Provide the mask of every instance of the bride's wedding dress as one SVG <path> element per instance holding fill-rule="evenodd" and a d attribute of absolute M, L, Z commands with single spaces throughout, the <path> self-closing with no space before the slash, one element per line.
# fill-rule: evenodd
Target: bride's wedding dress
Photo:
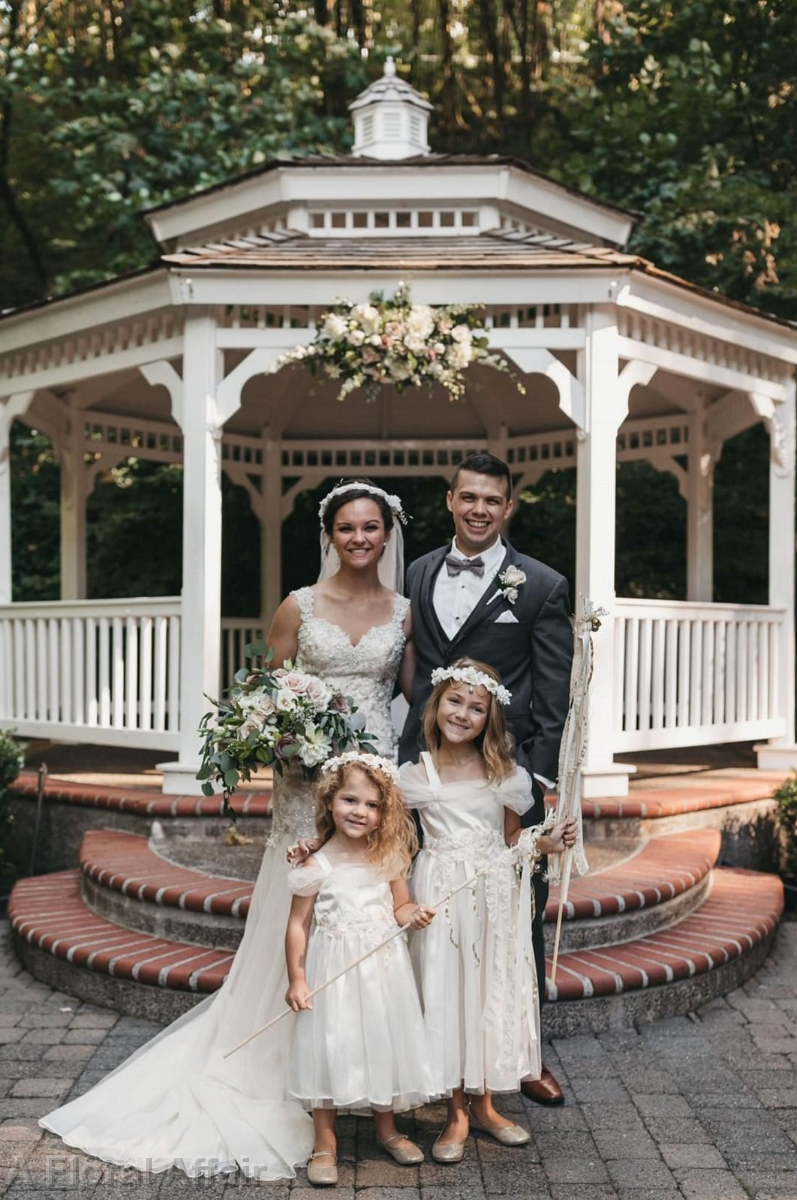
<path fill-rule="evenodd" d="M 113 1164 L 161 1173 L 174 1165 L 193 1177 L 236 1170 L 261 1180 L 293 1177 L 313 1149 L 312 1118 L 284 1093 L 294 1016 L 225 1060 L 222 1055 L 285 1008 L 286 975 L 283 944 L 291 897 L 286 881 L 286 848 L 297 839 L 315 835 L 311 789 L 297 770 L 275 778 L 272 833 L 263 856 L 241 944 L 222 988 L 175 1021 L 84 1095 L 46 1115 L 39 1123 L 73 1146 Z M 367 727 L 381 753 L 395 759 L 397 739 L 390 720 L 390 705 L 405 639 L 402 629 L 409 602 L 397 594 L 391 622 L 370 628 L 356 645 L 341 628 L 314 615 L 312 590 L 305 588 L 295 593 L 301 613 L 296 666 L 321 677 L 353 700 L 367 716 Z"/>

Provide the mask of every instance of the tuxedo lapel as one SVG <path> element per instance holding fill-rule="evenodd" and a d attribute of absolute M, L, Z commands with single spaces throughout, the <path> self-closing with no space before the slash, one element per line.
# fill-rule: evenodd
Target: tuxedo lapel
<path fill-rule="evenodd" d="M 425 619 L 429 632 L 435 643 L 441 663 L 445 660 L 446 651 L 449 645 L 449 640 L 438 619 L 434 604 L 434 585 L 438 573 L 449 548 L 446 546 L 435 552 L 427 564 L 420 585 L 420 601 L 422 613 Z"/>
<path fill-rule="evenodd" d="M 476 605 L 451 642 L 452 649 L 487 617 L 488 613 L 494 609 L 500 603 L 499 599 L 492 599 L 498 589 L 498 576 L 514 561 L 515 553 L 508 543 L 504 543 L 506 552 L 498 570 Z"/>

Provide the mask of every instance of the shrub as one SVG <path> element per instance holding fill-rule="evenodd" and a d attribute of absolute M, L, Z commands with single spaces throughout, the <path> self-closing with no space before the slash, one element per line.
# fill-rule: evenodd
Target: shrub
<path fill-rule="evenodd" d="M 5 891 L 7 885 L 13 877 L 13 867 L 6 862 L 2 847 L 13 820 L 7 801 L 7 790 L 16 778 L 23 764 L 23 756 L 21 748 L 10 734 L 0 731 L 0 893 Z"/>
<path fill-rule="evenodd" d="M 777 805 L 780 825 L 783 837 L 783 866 L 786 877 L 792 879 L 797 879 L 797 773 L 776 789 L 773 795 Z"/>

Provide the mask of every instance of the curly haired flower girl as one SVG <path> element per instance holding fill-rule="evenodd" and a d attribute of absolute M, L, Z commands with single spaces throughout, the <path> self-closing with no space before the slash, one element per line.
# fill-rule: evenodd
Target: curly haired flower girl
<path fill-rule="evenodd" d="M 402 804 L 395 765 L 377 756 L 354 752 L 326 762 L 317 788 L 319 847 L 299 868 L 289 871 L 288 884 L 294 894 L 285 941 L 289 984 L 285 1000 L 299 1014 L 294 1033 L 289 1073 L 289 1092 L 312 1111 L 315 1134 L 313 1154 L 308 1165 L 308 1181 L 317 1185 L 337 1183 L 335 1123 L 336 1109 L 373 1109 L 378 1142 L 399 1163 L 406 1166 L 423 1161 L 423 1151 L 397 1131 L 393 1113 L 425 1104 L 431 1094 L 427 1037 L 405 938 L 396 938 L 310 1000 L 309 993 L 380 943 L 401 924 L 423 929 L 434 915 L 411 901 L 406 878 L 416 844 L 414 823 Z"/>
<path fill-rule="evenodd" d="M 508 1146 L 527 1143 L 529 1133 L 500 1115 L 493 1106 L 491 1092 L 518 1092 L 523 1078 L 539 1078 L 541 1070 L 539 997 L 531 939 L 531 871 L 540 854 L 560 852 L 575 839 L 575 822 L 563 822 L 547 834 L 550 821 L 521 832 L 519 817 L 533 805 L 530 776 L 511 759 L 512 740 L 501 709 L 511 698 L 492 667 L 465 659 L 433 673 L 434 689 L 424 711 L 424 734 L 427 747 L 418 764 L 404 764 L 399 775 L 406 804 L 418 810 L 424 838 L 412 878 L 412 891 L 422 906 L 436 907 L 454 886 L 482 872 L 474 886 L 459 893 L 444 909 L 430 929 L 411 945 L 420 980 L 435 1094 L 447 1096 L 447 1124 L 431 1150 L 436 1161 L 460 1162 L 470 1124 Z M 525 862 L 520 881 L 515 867 L 519 856 Z"/>

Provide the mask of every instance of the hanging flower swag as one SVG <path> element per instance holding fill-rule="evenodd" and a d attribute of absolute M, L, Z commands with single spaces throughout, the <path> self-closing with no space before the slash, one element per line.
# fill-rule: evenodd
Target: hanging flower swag
<path fill-rule="evenodd" d="M 439 384 L 447 390 L 452 401 L 461 398 L 465 390 L 464 370 L 475 363 L 512 375 L 519 392 L 525 393 L 525 388 L 504 359 L 490 352 L 484 324 L 472 305 L 454 305 L 435 307 L 411 303 L 408 285 L 400 283 L 393 299 L 385 300 L 380 293 L 372 294 L 368 303 L 355 304 L 341 299 L 331 311 L 323 314 L 314 340 L 309 346 L 298 346 L 276 361 L 273 370 L 292 362 L 301 362 L 314 374 L 322 373 L 331 378 L 343 380 L 337 399 L 342 400 L 352 391 L 365 386 L 371 399 L 382 385 L 391 385 L 401 392 L 409 388 Z"/>

